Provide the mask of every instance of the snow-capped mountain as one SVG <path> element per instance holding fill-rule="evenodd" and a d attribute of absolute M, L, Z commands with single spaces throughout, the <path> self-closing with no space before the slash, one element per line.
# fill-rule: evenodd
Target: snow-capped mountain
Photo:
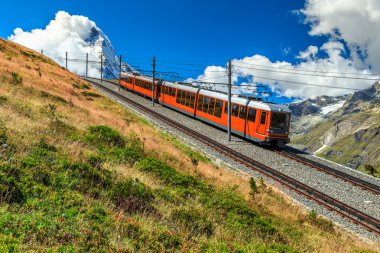
<path fill-rule="evenodd" d="M 328 96 L 321 96 L 314 99 L 308 99 L 292 103 L 288 106 L 292 112 L 292 132 L 294 135 L 307 133 L 308 129 L 322 121 L 327 118 L 342 107 L 347 99 L 347 95 L 343 96 L 334 97 Z"/>
<path fill-rule="evenodd" d="M 103 54 L 104 63 L 103 70 L 103 77 L 106 79 L 113 79 L 118 78 L 119 72 L 119 59 L 116 55 L 113 47 L 110 41 L 106 35 L 97 27 L 93 27 L 89 36 L 84 40 L 90 45 L 88 46 L 93 47 L 93 51 Z M 133 69 L 125 62 L 121 65 L 123 66 L 122 71 L 130 71 Z"/>
<path fill-rule="evenodd" d="M 119 60 L 109 39 L 97 25 L 87 17 L 79 15 L 72 15 L 64 11 L 58 11 L 55 16 L 55 19 L 51 20 L 45 28 L 41 29 L 33 29 L 30 31 L 25 31 L 20 28 L 16 28 L 11 36 L 9 36 L 9 40 L 20 44 L 39 52 L 43 51 L 45 55 L 55 61 L 63 67 L 66 67 L 66 52 L 68 59 L 67 65 L 68 70 L 80 75 L 84 75 L 87 69 L 89 77 L 100 77 L 100 55 L 103 54 L 104 65 L 103 68 L 103 77 L 107 79 L 117 78 L 119 73 Z M 84 62 L 88 53 L 90 62 L 87 67 Z M 130 70 L 130 66 L 125 63 L 124 71 Z"/>

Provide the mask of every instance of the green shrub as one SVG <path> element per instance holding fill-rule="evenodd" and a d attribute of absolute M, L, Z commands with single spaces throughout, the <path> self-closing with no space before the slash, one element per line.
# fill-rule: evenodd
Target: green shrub
<path fill-rule="evenodd" d="M 105 169 L 99 168 L 95 168 L 87 164 L 78 163 L 80 164 L 68 164 L 63 166 L 65 179 L 66 182 L 59 182 L 65 185 L 59 184 L 58 186 L 62 187 L 67 186 L 78 191 L 82 192 L 95 194 L 94 198 L 97 197 L 100 191 L 112 188 L 113 180 L 111 172 Z"/>
<path fill-rule="evenodd" d="M 97 125 L 93 126 L 90 126 L 87 133 L 86 138 L 89 141 L 97 145 L 114 146 L 119 147 L 123 147 L 125 146 L 125 142 L 123 137 L 115 130 L 107 126 Z"/>
<path fill-rule="evenodd" d="M 11 72 L 11 78 L 10 83 L 16 85 L 22 84 L 23 79 L 22 76 L 21 76 L 16 72 Z"/>
<path fill-rule="evenodd" d="M 156 159 L 152 158 L 143 158 L 138 164 L 137 166 L 140 170 L 153 173 L 166 183 L 174 186 L 185 187 L 195 187 L 200 186 L 200 184 L 195 177 L 177 172 L 177 171 L 164 163 Z"/>
<path fill-rule="evenodd" d="M 182 226 L 187 230 L 189 230 L 194 233 L 196 234 L 200 233 L 205 235 L 210 236 L 213 234 L 213 226 L 212 222 L 207 219 L 206 217 L 202 215 L 202 213 L 194 209 L 180 208 L 172 211 L 171 216 L 172 220 L 176 223 L 181 225 Z"/>
<path fill-rule="evenodd" d="M 104 163 L 104 158 L 99 155 L 91 155 L 87 158 L 87 162 L 93 167 L 96 168 L 101 168 Z"/>
<path fill-rule="evenodd" d="M 250 194 L 253 195 L 257 193 L 258 192 L 258 188 L 255 181 L 253 177 L 250 177 L 249 182 L 250 187 L 251 191 Z"/>
<path fill-rule="evenodd" d="M 111 190 L 111 199 L 113 200 L 117 207 L 121 208 L 130 213 L 137 213 L 146 212 L 148 213 L 155 212 L 155 209 L 152 207 L 150 202 L 154 199 L 154 195 L 150 189 L 136 179 L 135 180 L 131 179 L 128 179 L 123 181 L 117 182 Z"/>
<path fill-rule="evenodd" d="M 100 94 L 88 91 L 84 91 L 82 92 L 81 93 L 81 94 L 87 97 L 96 97 L 94 98 L 102 97 Z"/>
<path fill-rule="evenodd" d="M 22 173 L 18 168 L 7 166 L 0 166 L 0 202 L 4 203 L 21 203 L 25 201 L 25 195 L 23 191 L 22 186 L 20 182 L 20 177 Z"/>
<path fill-rule="evenodd" d="M 0 144 L 4 144 L 7 143 L 8 138 L 7 137 L 7 129 L 5 125 L 1 122 L 0 123 Z"/>
<path fill-rule="evenodd" d="M 5 96 L 0 96 L 0 105 L 1 105 L 5 104 L 8 100 L 9 99 Z"/>

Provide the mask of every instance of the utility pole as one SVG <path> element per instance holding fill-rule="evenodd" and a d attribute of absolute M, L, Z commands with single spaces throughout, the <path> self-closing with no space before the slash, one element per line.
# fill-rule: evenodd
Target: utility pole
<path fill-rule="evenodd" d="M 232 71 L 231 60 L 229 60 L 228 65 L 228 141 L 231 141 L 231 95 L 232 77 Z"/>
<path fill-rule="evenodd" d="M 102 53 L 100 57 L 101 59 L 101 74 L 100 72 L 101 76 L 101 82 L 103 82 L 103 55 Z"/>
<path fill-rule="evenodd" d="M 86 53 L 86 71 L 85 69 L 86 73 L 85 71 L 85 77 L 88 78 L 88 53 Z"/>
<path fill-rule="evenodd" d="M 154 108 L 154 101 L 155 103 L 154 98 L 155 100 L 154 96 L 155 82 L 155 76 L 156 60 L 154 56 L 153 58 L 152 66 L 153 70 L 153 73 L 152 71 L 153 75 L 152 90 L 152 105 Z"/>
<path fill-rule="evenodd" d="M 120 55 L 119 58 L 119 92 L 121 88 L 121 79 L 122 65 L 122 55 Z"/>
<path fill-rule="evenodd" d="M 65 56 L 66 54 L 66 70 L 68 70 L 67 64 L 68 60 L 68 53 L 67 50 Z"/>

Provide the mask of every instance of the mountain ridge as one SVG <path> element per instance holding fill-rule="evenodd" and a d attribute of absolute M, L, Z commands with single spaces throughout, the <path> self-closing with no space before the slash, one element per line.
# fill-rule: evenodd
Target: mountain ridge
<path fill-rule="evenodd" d="M 352 94 L 337 98 L 344 101 L 338 109 L 325 115 L 321 115 L 319 110 L 315 110 L 310 114 L 310 110 L 303 114 L 299 113 L 310 101 L 304 104 L 300 103 L 293 104 L 291 107 L 295 113 L 292 124 L 293 128 L 292 143 L 296 145 L 304 150 L 355 169 L 364 170 L 364 166 L 367 164 L 380 168 L 380 148 L 378 144 L 380 141 L 380 82 L 376 82 L 370 88 L 358 91 Z"/>

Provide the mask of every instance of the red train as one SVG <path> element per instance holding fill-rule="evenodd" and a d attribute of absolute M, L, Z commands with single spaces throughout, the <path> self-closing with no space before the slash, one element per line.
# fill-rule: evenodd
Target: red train
<path fill-rule="evenodd" d="M 289 133 L 291 112 L 287 106 L 254 100 L 244 97 L 233 95 L 231 101 L 231 132 L 250 140 L 260 143 L 278 146 L 282 146 L 289 142 Z M 212 91 L 188 85 L 159 80 L 155 82 L 154 98 L 164 105 L 178 111 L 223 129 L 227 130 L 228 120 L 227 102 L 228 96 L 224 92 Z M 150 98 L 152 97 L 152 78 L 140 75 L 136 75 L 131 73 L 122 73 L 121 78 L 121 85 L 127 89 L 138 93 Z"/>

